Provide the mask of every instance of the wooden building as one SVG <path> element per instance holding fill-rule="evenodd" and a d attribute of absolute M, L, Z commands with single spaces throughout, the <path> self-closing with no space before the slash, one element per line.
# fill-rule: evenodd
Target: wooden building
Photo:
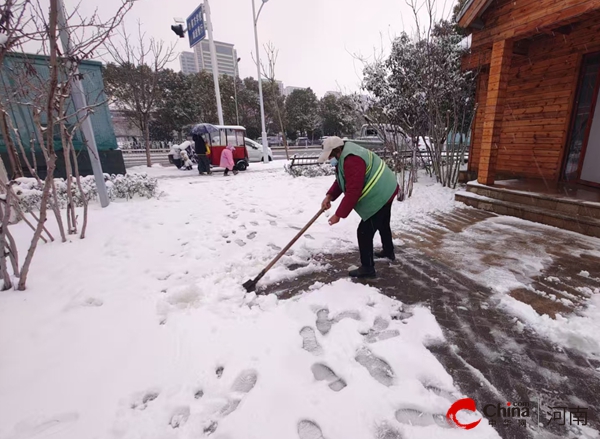
<path fill-rule="evenodd" d="M 552 182 L 565 182 L 600 187 L 600 104 L 598 98 L 600 83 L 600 0 L 470 0 L 461 11 L 458 24 L 472 32 L 471 53 L 463 59 L 463 69 L 480 69 L 476 98 L 478 106 L 473 128 L 469 170 L 477 174 L 478 183 L 492 185 L 497 178 L 518 177 L 530 177 Z"/>

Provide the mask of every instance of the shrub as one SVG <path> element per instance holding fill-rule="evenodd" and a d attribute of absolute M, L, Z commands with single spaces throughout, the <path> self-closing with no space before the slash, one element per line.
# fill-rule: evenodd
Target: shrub
<path fill-rule="evenodd" d="M 109 175 L 104 175 L 110 200 L 124 199 L 129 200 L 136 197 L 151 198 L 158 196 L 158 180 L 145 174 Z M 39 209 L 43 188 L 43 181 L 39 182 L 33 178 L 17 178 L 12 188 L 19 199 L 20 207 L 27 212 Z M 97 199 L 98 195 L 95 181 L 93 176 L 81 177 L 81 184 L 85 200 L 90 201 Z M 63 179 L 55 179 L 58 203 L 60 208 L 65 208 L 68 202 L 67 191 L 67 182 Z M 82 206 L 84 201 L 74 178 L 71 187 L 74 202 L 77 207 Z"/>

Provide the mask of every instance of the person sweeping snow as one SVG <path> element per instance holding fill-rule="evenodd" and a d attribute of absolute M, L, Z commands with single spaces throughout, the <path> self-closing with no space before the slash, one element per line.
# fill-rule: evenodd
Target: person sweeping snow
<path fill-rule="evenodd" d="M 322 207 L 325 211 L 331 208 L 331 202 L 336 200 L 344 192 L 344 196 L 336 212 L 329 220 L 329 224 L 333 226 L 342 219 L 347 217 L 353 209 L 357 212 L 361 219 L 357 232 L 361 263 L 360 268 L 349 272 L 349 276 L 360 278 L 376 276 L 374 261 L 373 240 L 375 233 L 379 231 L 383 248 L 382 252 L 377 252 L 374 256 L 387 258 L 393 261 L 395 257 L 390 224 L 391 216 L 391 205 L 398 192 L 399 187 L 394 174 L 381 158 L 374 153 L 350 141 L 344 141 L 335 135 L 326 139 L 323 143 L 323 151 L 318 159 L 318 163 L 323 163 L 329 159 L 330 163 L 336 167 L 336 180 L 331 187 L 322 203 Z"/>
<path fill-rule="evenodd" d="M 224 176 L 227 176 L 229 171 L 232 170 L 234 175 L 237 175 L 238 171 L 234 169 L 235 165 L 233 156 L 234 146 L 229 145 L 222 150 L 220 161 L 220 166 L 225 168 Z"/>

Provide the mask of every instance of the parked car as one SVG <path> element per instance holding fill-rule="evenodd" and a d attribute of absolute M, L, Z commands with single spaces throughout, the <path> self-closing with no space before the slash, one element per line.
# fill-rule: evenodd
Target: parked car
<path fill-rule="evenodd" d="M 248 153 L 249 161 L 252 162 L 259 162 L 263 161 L 263 145 L 248 138 L 244 138 L 246 149 Z M 269 161 L 273 161 L 273 153 L 270 147 L 268 147 L 268 153 Z"/>
<path fill-rule="evenodd" d="M 270 147 L 271 146 L 283 146 L 283 139 L 279 137 L 275 136 L 271 136 L 267 138 Z"/>
<path fill-rule="evenodd" d="M 323 147 L 323 144 L 325 140 L 329 137 L 331 136 L 321 136 L 323 137 L 319 138 L 318 143 L 320 145 Z"/>
<path fill-rule="evenodd" d="M 298 137 L 295 144 L 297 146 L 308 146 L 312 145 L 312 143 L 308 137 Z"/>

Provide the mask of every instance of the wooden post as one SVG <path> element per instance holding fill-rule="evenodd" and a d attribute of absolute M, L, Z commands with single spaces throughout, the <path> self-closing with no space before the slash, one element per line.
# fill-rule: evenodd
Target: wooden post
<path fill-rule="evenodd" d="M 512 40 L 504 40 L 496 42 L 493 46 L 490 67 L 488 87 L 480 159 L 478 173 L 478 183 L 493 186 L 495 178 L 497 157 L 504 114 L 504 108 L 508 84 L 513 45 Z"/>

